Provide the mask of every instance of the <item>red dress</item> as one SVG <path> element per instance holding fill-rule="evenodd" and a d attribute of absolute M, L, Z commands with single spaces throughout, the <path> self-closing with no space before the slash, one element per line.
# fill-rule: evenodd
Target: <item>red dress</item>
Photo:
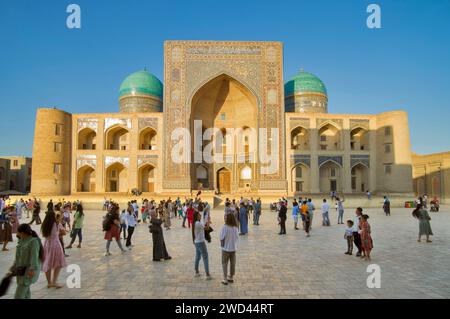
<path fill-rule="evenodd" d="M 362 248 L 369 251 L 373 249 L 373 243 L 371 235 L 371 231 L 370 224 L 366 221 L 361 220 L 360 227 L 361 229 L 361 233 L 360 233 Z"/>
<path fill-rule="evenodd" d="M 110 230 L 107 231 L 106 230 L 104 239 L 107 240 L 111 240 L 115 239 L 116 241 L 120 240 L 120 230 L 118 226 L 114 223 L 111 226 Z"/>

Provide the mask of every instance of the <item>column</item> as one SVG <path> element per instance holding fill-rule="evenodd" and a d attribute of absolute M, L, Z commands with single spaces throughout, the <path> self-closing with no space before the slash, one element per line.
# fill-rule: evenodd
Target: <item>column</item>
<path fill-rule="evenodd" d="M 310 192 L 314 194 L 316 193 L 320 193 L 319 180 L 320 176 L 319 175 L 318 150 L 318 138 L 317 123 L 315 116 L 310 119 L 309 140 L 311 153 L 310 164 Z"/>
<path fill-rule="evenodd" d="M 351 157 L 350 152 L 351 154 L 350 139 L 351 141 L 350 132 L 350 121 L 347 117 L 343 119 L 342 136 L 343 148 L 344 152 L 342 156 L 343 161 L 342 162 L 343 168 L 342 170 L 343 172 L 341 180 L 342 184 L 342 193 L 352 193 L 351 182 Z"/>

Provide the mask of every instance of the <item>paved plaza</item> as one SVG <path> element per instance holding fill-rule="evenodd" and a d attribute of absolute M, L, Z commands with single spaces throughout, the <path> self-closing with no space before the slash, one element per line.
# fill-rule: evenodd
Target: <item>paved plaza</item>
<path fill-rule="evenodd" d="M 134 236 L 134 249 L 122 255 L 114 242 L 111 247 L 112 256 L 104 257 L 105 243 L 101 229 L 102 211 L 87 211 L 83 232 L 84 240 L 82 249 L 70 249 L 67 264 L 78 264 L 81 268 L 81 288 L 48 289 L 43 272 L 38 282 L 32 286 L 32 298 L 106 298 L 110 299 L 155 298 L 401 298 L 450 298 L 450 207 L 446 206 L 438 213 L 430 213 L 432 218 L 431 225 L 435 235 L 432 243 L 417 243 L 418 223 L 411 216 L 411 209 L 392 209 L 392 216 L 386 218 L 381 209 L 368 209 L 364 211 L 370 216 L 374 246 L 371 263 L 354 256 L 345 255 L 344 225 L 336 225 L 337 215 L 334 211 L 331 216 L 332 227 L 321 227 L 321 215 L 316 211 L 314 218 L 311 238 L 306 238 L 303 230 L 294 231 L 292 217 L 288 216 L 286 237 L 278 235 L 276 213 L 264 209 L 259 227 L 250 224 L 248 236 L 240 237 L 235 283 L 227 286 L 222 285 L 221 251 L 218 238 L 223 218 L 223 209 L 217 209 L 212 212 L 213 224 L 212 242 L 208 246 L 210 267 L 213 280 L 207 281 L 202 277 L 194 278 L 193 262 L 195 251 L 190 231 L 181 227 L 179 219 L 172 219 L 172 229 L 164 232 L 165 241 L 173 260 L 156 263 L 152 261 L 152 240 L 146 224 L 138 226 Z M 367 288 L 367 267 L 370 263 L 381 266 L 381 288 Z M 0 252 L 0 268 L 4 274 L 13 261 L 16 242 L 9 244 L 10 252 Z M 344 220 L 354 217 L 354 209 L 346 209 Z M 15 290 L 14 283 L 4 298 L 12 298 Z M 65 282 L 68 273 L 63 269 L 59 282 Z M 199 270 L 204 274 L 202 261 Z M 70 241 L 67 235 L 64 243 Z"/>

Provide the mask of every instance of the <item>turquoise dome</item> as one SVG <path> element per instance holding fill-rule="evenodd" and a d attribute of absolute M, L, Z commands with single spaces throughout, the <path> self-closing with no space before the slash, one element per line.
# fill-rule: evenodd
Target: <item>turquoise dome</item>
<path fill-rule="evenodd" d="M 120 87 L 119 95 L 120 97 L 128 95 L 140 94 L 156 96 L 162 99 L 163 93 L 163 85 L 161 81 L 155 76 L 148 72 L 144 70 L 129 74 L 122 83 Z"/>
<path fill-rule="evenodd" d="M 327 92 L 326 88 L 324 84 L 318 77 L 313 74 L 304 71 L 300 71 L 299 73 L 292 78 L 287 82 L 285 84 L 284 89 L 286 97 L 293 95 L 297 93 L 319 93 L 323 94 L 327 97 Z"/>

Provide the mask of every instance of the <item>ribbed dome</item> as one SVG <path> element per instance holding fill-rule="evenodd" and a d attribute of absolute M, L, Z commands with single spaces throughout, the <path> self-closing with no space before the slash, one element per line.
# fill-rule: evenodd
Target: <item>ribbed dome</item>
<path fill-rule="evenodd" d="M 293 95 L 297 93 L 319 93 L 323 94 L 327 97 L 327 92 L 326 88 L 324 84 L 318 77 L 313 74 L 304 71 L 300 71 L 299 73 L 292 78 L 286 83 L 284 88 L 286 97 Z"/>
<path fill-rule="evenodd" d="M 163 85 L 159 79 L 155 76 L 148 72 L 143 70 L 131 74 L 125 78 L 120 87 L 119 95 L 122 97 L 128 95 L 149 95 L 159 97 L 161 100 L 163 96 Z"/>

